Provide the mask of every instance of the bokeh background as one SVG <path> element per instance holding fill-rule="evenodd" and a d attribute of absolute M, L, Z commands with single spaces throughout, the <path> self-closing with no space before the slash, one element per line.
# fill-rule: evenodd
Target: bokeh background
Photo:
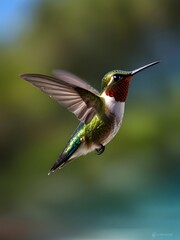
<path fill-rule="evenodd" d="M 0 239 L 34 239 L 56 240 L 63 239 L 143 239 L 180 239 L 180 83 L 180 2 L 175 0 L 85 0 L 10 0 L 0 0 L 0 9 L 0 136 L 1 155 L 0 162 Z M 107 146 L 104 154 L 98 156 L 94 153 L 80 158 L 63 169 L 48 176 L 48 170 L 57 158 L 78 123 L 76 117 L 37 89 L 19 78 L 19 74 L 28 72 L 50 74 L 53 69 L 63 69 L 74 73 L 90 82 L 95 88 L 100 89 L 103 75 L 113 69 L 131 70 L 159 59 L 161 63 L 136 75 L 131 83 L 123 125 L 115 139 Z"/>

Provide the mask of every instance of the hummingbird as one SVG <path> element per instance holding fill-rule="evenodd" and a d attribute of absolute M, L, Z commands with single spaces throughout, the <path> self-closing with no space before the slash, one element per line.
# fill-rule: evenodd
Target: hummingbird
<path fill-rule="evenodd" d="M 55 77 L 39 74 L 24 74 L 20 75 L 21 78 L 29 82 L 35 86 L 55 100 L 61 105 L 65 107 L 77 117 L 80 121 L 80 123 L 74 132 L 71 136 L 64 149 L 57 160 L 48 172 L 48 175 L 57 169 L 61 169 L 65 165 L 75 159 L 90 152 L 94 151 L 98 154 L 102 154 L 105 149 L 105 145 L 111 141 L 117 133 L 122 124 L 125 107 L 125 103 L 128 93 L 130 82 L 133 76 L 143 70 L 160 62 L 156 61 L 131 71 L 113 70 L 107 73 L 102 79 L 102 87 L 101 92 L 99 92 L 84 81 L 73 74 L 65 71 L 59 70 L 52 71 Z"/>

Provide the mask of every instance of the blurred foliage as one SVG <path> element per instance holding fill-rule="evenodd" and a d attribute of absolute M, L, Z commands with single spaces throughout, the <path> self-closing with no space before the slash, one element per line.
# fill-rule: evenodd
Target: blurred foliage
<path fill-rule="evenodd" d="M 158 193 L 163 200 L 165 196 L 176 196 L 178 191 L 180 178 L 180 152 L 179 147 L 180 137 L 180 114 L 179 107 L 180 103 L 179 64 L 180 49 L 179 42 L 180 33 L 179 29 L 180 17 L 179 12 L 180 2 L 173 0 L 150 0 L 121 0 L 105 1 L 101 0 L 51 1 L 39 1 L 32 13 L 32 18 L 16 39 L 10 43 L 0 42 L 0 70 L 1 88 L 0 115 L 1 173 L 0 177 L 1 189 L 1 202 L 2 220 L 5 230 L 0 233 L 10 239 L 25 239 L 28 235 L 33 239 L 43 237 L 49 239 L 51 234 L 64 236 L 74 234 L 78 235 L 88 231 L 88 221 L 92 222 L 93 230 L 99 226 L 114 226 L 100 220 L 114 214 L 126 218 L 132 218 L 139 208 L 139 202 L 152 198 L 152 194 Z M 103 155 L 90 154 L 79 159 L 63 169 L 48 177 L 47 172 L 60 153 L 78 122 L 73 115 L 36 89 L 19 78 L 19 74 L 29 72 L 51 74 L 51 69 L 64 69 L 88 80 L 95 88 L 100 89 L 102 76 L 108 71 L 114 69 L 130 70 L 155 60 L 162 60 L 159 65 L 143 72 L 136 76 L 132 82 L 126 106 L 126 110 L 123 125 L 115 139 L 107 146 Z M 8 233 L 8 229 L 13 226 L 17 230 L 15 235 Z M 123 226 L 128 227 L 128 219 Z M 51 227 L 42 230 L 46 225 Z M 13 219 L 20 219 L 19 222 Z"/>

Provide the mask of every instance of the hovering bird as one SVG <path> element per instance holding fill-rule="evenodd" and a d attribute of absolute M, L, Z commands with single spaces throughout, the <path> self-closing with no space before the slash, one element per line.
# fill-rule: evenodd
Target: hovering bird
<path fill-rule="evenodd" d="M 92 151 L 96 151 L 99 154 L 103 153 L 105 149 L 105 145 L 110 142 L 117 133 L 122 123 L 125 106 L 125 102 L 128 92 L 129 86 L 132 76 L 141 71 L 160 62 L 156 61 L 132 71 L 114 70 L 107 73 L 102 80 L 102 89 L 100 93 L 78 77 L 68 72 L 57 70 L 53 72 L 56 77 L 52 77 L 40 74 L 23 74 L 19 77 L 29 82 L 51 97 L 71 112 L 75 114 L 80 121 L 80 123 L 70 138 L 62 153 L 49 171 L 49 174 L 58 168 L 62 168 L 66 164 L 78 157 L 86 154 Z"/>

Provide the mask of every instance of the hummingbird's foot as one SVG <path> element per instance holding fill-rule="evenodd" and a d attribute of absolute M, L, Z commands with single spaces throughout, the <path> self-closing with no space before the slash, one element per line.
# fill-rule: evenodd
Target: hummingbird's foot
<path fill-rule="evenodd" d="M 105 146 L 101 144 L 100 144 L 99 148 L 95 149 L 98 155 L 102 154 L 104 152 L 105 148 Z"/>

